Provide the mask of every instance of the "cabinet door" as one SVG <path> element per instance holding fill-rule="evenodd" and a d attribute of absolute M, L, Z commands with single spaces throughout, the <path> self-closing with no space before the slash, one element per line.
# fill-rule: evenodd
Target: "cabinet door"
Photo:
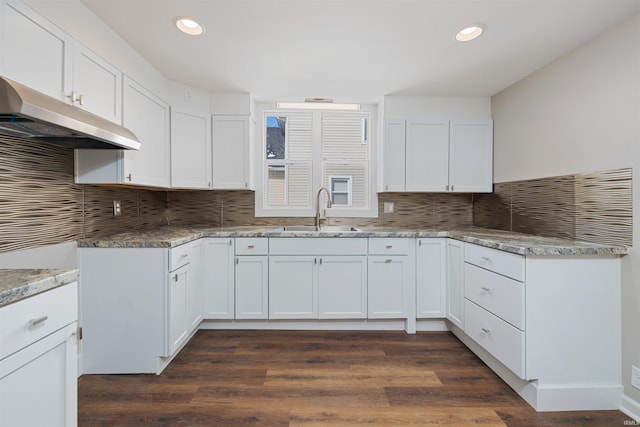
<path fill-rule="evenodd" d="M 444 239 L 418 239 L 416 251 L 416 279 L 417 287 L 416 294 L 417 300 L 416 309 L 418 318 L 444 318 L 446 315 L 446 245 Z"/>
<path fill-rule="evenodd" d="M 449 178 L 450 190 L 457 192 L 491 192 L 493 187 L 493 123 L 490 119 L 483 121 L 451 121 L 450 128 L 450 159 Z"/>
<path fill-rule="evenodd" d="M 2 70 L 3 75 L 36 90 L 65 102 L 69 102 L 68 96 L 71 91 L 71 84 L 72 70 L 70 65 L 72 57 L 72 39 L 64 32 L 21 2 L 17 1 L 8 1 L 0 4 L 3 9 L 3 21 L 1 27 L 3 44 L 0 57 L 3 62 Z"/>
<path fill-rule="evenodd" d="M 118 124 L 122 124 L 122 72 L 81 44 L 76 42 L 74 46 L 73 77 L 73 91 L 71 100 L 74 105 Z"/>
<path fill-rule="evenodd" d="M 269 256 L 269 319 L 309 319 L 318 317 L 318 304 L 317 293 L 318 283 L 317 274 L 318 257 L 312 256 Z"/>
<path fill-rule="evenodd" d="M 405 120 L 387 120 L 385 123 L 383 147 L 383 186 L 382 191 L 389 192 L 405 192 L 405 131 Z"/>
<path fill-rule="evenodd" d="M 169 311 L 168 315 L 169 333 L 169 355 L 173 355 L 184 341 L 188 335 L 188 318 L 187 313 L 189 277 L 189 263 L 170 273 L 169 288 L 169 299 L 168 303 Z"/>
<path fill-rule="evenodd" d="M 235 306 L 234 287 L 234 243 L 233 239 L 227 238 L 206 238 L 203 243 L 203 255 L 202 260 L 203 264 L 204 302 L 203 317 L 207 319 L 233 319 Z"/>
<path fill-rule="evenodd" d="M 124 155 L 123 183 L 169 188 L 170 181 L 169 164 L 169 106 L 162 100 L 132 80 L 125 76 L 124 80 L 123 101 L 123 125 L 134 133 L 141 142 L 141 148 L 137 150 L 125 150 Z"/>
<path fill-rule="evenodd" d="M 213 185 L 213 189 L 249 189 L 249 142 L 250 118 L 246 116 L 217 116 L 213 117 Z"/>
<path fill-rule="evenodd" d="M 0 425 L 16 427 L 27 426 L 56 426 L 65 427 L 77 425 L 77 339 L 75 333 L 78 326 L 75 322 L 0 361 Z"/>
<path fill-rule="evenodd" d="M 189 279 L 187 291 L 187 316 L 189 332 L 194 331 L 199 325 L 203 316 L 203 266 L 201 261 L 202 257 L 202 239 L 200 239 L 191 244 L 189 251 Z"/>
<path fill-rule="evenodd" d="M 268 319 L 269 297 L 268 256 L 237 256 L 235 270 L 235 319 Z"/>
<path fill-rule="evenodd" d="M 464 329 L 464 279 L 463 274 L 464 254 L 463 249 L 465 245 L 461 242 L 449 239 L 447 242 L 447 263 L 448 267 L 447 282 L 447 306 L 446 317 L 457 326 Z"/>
<path fill-rule="evenodd" d="M 408 256 L 370 256 L 368 258 L 368 272 L 369 276 L 368 287 L 368 318 L 405 318 L 407 314 L 406 302 L 409 297 L 408 293 Z"/>
<path fill-rule="evenodd" d="M 180 111 L 172 107 L 171 112 L 171 187 L 179 188 L 207 189 L 212 187 L 211 121 L 208 115 Z"/>
<path fill-rule="evenodd" d="M 319 318 L 327 319 L 367 318 L 367 256 L 324 256 L 319 259 L 319 274 L 318 295 Z"/>
<path fill-rule="evenodd" d="M 449 181 L 449 123 L 446 119 L 439 121 L 407 121 L 406 128 L 406 191 L 425 192 L 444 192 L 448 190 Z"/>

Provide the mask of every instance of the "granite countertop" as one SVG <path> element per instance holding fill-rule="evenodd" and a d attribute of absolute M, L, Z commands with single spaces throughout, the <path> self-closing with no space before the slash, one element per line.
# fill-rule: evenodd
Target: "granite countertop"
<path fill-rule="evenodd" d="M 523 255 L 623 255 L 628 253 L 628 248 L 623 246 L 610 246 L 572 240 L 538 236 L 476 227 L 449 230 L 435 229 L 402 229 L 374 227 L 362 227 L 357 231 L 291 231 L 283 232 L 275 226 L 215 227 L 162 227 L 135 233 L 124 233 L 102 238 L 78 240 L 78 247 L 121 248 L 171 248 L 202 237 L 336 237 L 344 238 L 365 237 L 395 237 L 428 238 L 444 237 Z"/>
<path fill-rule="evenodd" d="M 75 269 L 71 270 L 49 269 L 0 269 L 0 307 L 7 305 L 51 289 L 71 283 L 78 280 L 79 272 Z"/>

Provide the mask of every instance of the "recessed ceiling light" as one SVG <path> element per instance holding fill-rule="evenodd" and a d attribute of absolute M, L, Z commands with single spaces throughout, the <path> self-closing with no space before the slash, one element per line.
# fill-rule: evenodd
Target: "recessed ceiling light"
<path fill-rule="evenodd" d="M 484 30 L 484 26 L 480 24 L 470 26 L 466 27 L 457 32 L 455 36 L 456 40 L 461 42 L 470 41 L 478 37 L 482 34 Z"/>
<path fill-rule="evenodd" d="M 200 35 L 204 33 L 204 28 L 199 23 L 192 19 L 183 17 L 179 17 L 174 20 L 175 24 L 179 30 L 186 34 L 191 35 Z"/>

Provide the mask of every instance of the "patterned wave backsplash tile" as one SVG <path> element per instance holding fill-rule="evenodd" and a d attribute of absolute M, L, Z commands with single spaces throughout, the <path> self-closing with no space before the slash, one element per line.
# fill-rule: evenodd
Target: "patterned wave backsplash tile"
<path fill-rule="evenodd" d="M 116 233 L 133 231 L 165 225 L 202 225 L 213 226 L 313 224 L 314 218 L 258 218 L 254 216 L 254 193 L 250 191 L 157 191 L 119 186 L 78 185 L 74 183 L 74 165 L 73 150 L 17 138 L 0 136 L 0 252 L 30 248 L 84 238 L 101 237 Z M 493 194 L 383 193 L 378 194 L 378 218 L 331 218 L 329 223 L 406 229 L 451 228 L 472 225 L 544 235 L 575 238 L 599 243 L 632 245 L 632 225 L 631 168 L 597 173 L 495 184 Z M 123 215 L 113 217 L 113 200 L 121 200 Z M 394 202 L 395 213 L 383 213 L 384 202 Z"/>
<path fill-rule="evenodd" d="M 633 225 L 632 198 L 632 168 L 614 170 L 495 184 L 494 193 L 486 195 L 474 195 L 474 224 L 483 227 L 555 237 L 568 238 L 588 241 L 596 243 L 631 246 Z"/>

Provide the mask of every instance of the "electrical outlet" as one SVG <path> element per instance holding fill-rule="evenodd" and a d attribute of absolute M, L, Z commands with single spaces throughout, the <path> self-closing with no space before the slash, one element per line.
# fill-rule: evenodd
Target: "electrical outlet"
<path fill-rule="evenodd" d="M 637 366 L 632 366 L 632 370 L 631 383 L 632 386 L 638 389 L 640 389 L 640 368 L 636 367 Z"/>
<path fill-rule="evenodd" d="M 386 213 L 394 213 L 394 202 L 384 202 L 383 205 L 383 212 Z"/>
<path fill-rule="evenodd" d="M 118 200 L 114 200 L 113 203 L 113 216 L 117 216 L 121 215 L 122 212 L 121 207 L 121 202 Z"/>

